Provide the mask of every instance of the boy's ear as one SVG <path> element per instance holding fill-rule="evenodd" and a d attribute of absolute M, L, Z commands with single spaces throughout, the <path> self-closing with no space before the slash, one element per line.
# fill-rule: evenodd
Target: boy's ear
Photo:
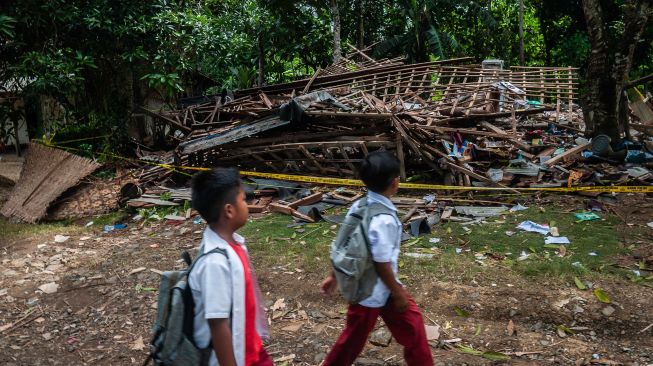
<path fill-rule="evenodd" d="M 230 219 L 234 217 L 234 207 L 232 204 L 228 203 L 223 207 L 223 212 L 225 216 L 225 218 Z"/>

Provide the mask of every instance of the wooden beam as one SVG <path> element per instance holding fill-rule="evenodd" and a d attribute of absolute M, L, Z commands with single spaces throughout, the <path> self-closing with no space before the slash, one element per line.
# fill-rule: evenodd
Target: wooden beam
<path fill-rule="evenodd" d="M 544 165 L 548 167 L 554 165 L 559 162 L 569 157 L 580 153 L 585 150 L 589 147 L 591 146 L 591 142 L 587 142 L 589 143 L 582 144 L 568 150 L 561 154 L 550 159 L 543 163 Z"/>
<path fill-rule="evenodd" d="M 288 205 L 288 207 L 295 209 L 296 209 L 301 206 L 305 206 L 315 204 L 321 201 L 322 201 L 323 196 L 323 192 L 318 192 L 313 194 L 293 202 Z"/>
<path fill-rule="evenodd" d="M 300 219 L 312 223 L 316 222 L 310 217 L 301 213 L 290 207 L 277 202 L 269 203 L 269 211 L 274 212 L 283 213 Z"/>

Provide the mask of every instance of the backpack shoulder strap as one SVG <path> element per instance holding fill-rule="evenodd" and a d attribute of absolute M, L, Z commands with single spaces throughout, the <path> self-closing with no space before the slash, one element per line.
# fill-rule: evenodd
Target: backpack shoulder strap
<path fill-rule="evenodd" d="M 395 211 L 392 210 L 384 205 L 380 203 L 373 203 L 368 206 L 367 216 L 369 220 L 370 219 L 378 215 L 383 214 L 387 214 L 395 216 Z"/>
<path fill-rule="evenodd" d="M 191 265 L 188 270 L 189 275 L 193 268 L 200 258 L 210 254 L 217 253 L 221 254 L 228 258 L 227 250 L 217 247 L 209 251 L 201 254 L 194 259 Z M 203 247 L 204 246 L 200 247 L 200 251 L 203 251 Z"/>

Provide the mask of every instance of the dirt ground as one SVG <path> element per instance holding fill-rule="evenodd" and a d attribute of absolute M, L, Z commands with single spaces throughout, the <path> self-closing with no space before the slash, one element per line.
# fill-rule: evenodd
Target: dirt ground
<path fill-rule="evenodd" d="M 101 228 L 84 228 L 85 220 L 77 226 L 55 227 L 29 235 L 0 239 L 0 365 L 122 365 L 141 364 L 145 358 L 155 312 L 159 271 L 182 266 L 178 253 L 198 246 L 203 226 L 188 220 L 180 224 L 161 222 L 144 225 L 133 223 L 126 229 L 103 233 Z M 612 304 L 603 304 L 589 291 L 582 291 L 567 282 L 547 277 L 534 279 L 515 274 L 499 263 L 470 277 L 450 274 L 444 282 L 437 273 L 406 274 L 405 283 L 425 315 L 425 324 L 440 326 L 440 338 L 431 344 L 436 365 L 476 365 L 509 364 L 514 365 L 603 364 L 652 365 L 653 360 L 653 289 L 615 277 L 598 277 L 594 285 L 609 294 Z M 269 309 L 271 337 L 266 347 L 277 364 L 318 365 L 343 327 L 345 304 L 338 297 L 326 298 L 319 294 L 318 285 L 327 269 L 327 264 L 303 267 L 282 253 L 274 260 L 262 255 L 263 240 L 254 241 L 251 248 L 253 262 Z M 629 228 L 653 221 L 652 198 L 639 196 L 618 207 L 617 212 L 624 220 L 617 231 L 625 245 L 637 245 L 639 259 L 653 255 L 650 238 L 629 238 Z M 402 365 L 402 348 L 393 340 L 389 347 L 368 344 L 358 362 L 362 365 Z M 459 344 L 481 351 L 502 352 L 512 358 L 507 361 L 496 361 L 459 351 Z M 57 234 L 70 237 L 61 243 L 54 240 Z M 464 309 L 470 316 L 461 316 L 455 309 Z M 511 333 L 509 321 L 515 326 Z"/>

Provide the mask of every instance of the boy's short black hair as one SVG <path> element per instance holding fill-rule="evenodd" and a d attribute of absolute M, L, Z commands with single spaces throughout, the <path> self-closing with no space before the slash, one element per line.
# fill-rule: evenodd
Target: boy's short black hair
<path fill-rule="evenodd" d="M 209 223 L 214 223 L 218 221 L 223 207 L 227 204 L 234 204 L 241 185 L 240 175 L 238 170 L 234 168 L 215 168 L 211 170 L 198 173 L 193 177 L 191 185 L 192 189 L 192 207 L 199 212 L 203 219 Z"/>
<path fill-rule="evenodd" d="M 368 189 L 377 193 L 385 191 L 392 183 L 392 181 L 400 175 L 400 163 L 396 157 L 391 153 L 385 150 L 377 150 L 367 155 L 363 160 L 360 166 L 359 172 L 362 180 Z"/>

